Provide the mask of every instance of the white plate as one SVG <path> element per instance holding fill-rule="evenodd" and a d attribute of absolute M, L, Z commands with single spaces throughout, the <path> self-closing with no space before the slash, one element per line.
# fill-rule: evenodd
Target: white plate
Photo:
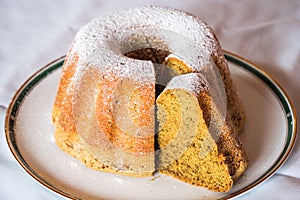
<path fill-rule="evenodd" d="M 7 142 L 14 156 L 22 168 L 32 177 L 44 186 L 62 196 L 74 199 L 190 199 L 224 199 L 236 197 L 254 188 L 275 173 L 288 157 L 295 143 L 297 124 L 295 112 L 289 99 L 281 87 L 266 73 L 253 64 L 240 57 L 226 51 L 225 55 L 229 63 L 232 76 L 237 86 L 246 109 L 248 118 L 242 135 L 246 150 L 249 156 L 250 163 L 244 175 L 234 185 L 230 192 L 224 193 L 215 193 L 199 187 L 192 186 L 163 175 L 153 178 L 135 178 L 100 172 L 87 168 L 78 161 L 60 150 L 56 145 L 54 139 L 54 128 L 51 122 L 51 110 L 59 80 L 64 57 L 54 61 L 43 68 L 26 81 L 16 93 L 7 111 L 5 126 Z"/>

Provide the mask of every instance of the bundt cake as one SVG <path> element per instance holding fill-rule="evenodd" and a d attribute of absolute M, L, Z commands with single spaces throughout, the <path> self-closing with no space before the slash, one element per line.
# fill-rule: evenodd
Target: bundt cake
<path fill-rule="evenodd" d="M 174 177 L 185 182 L 205 187 L 211 190 L 223 192 L 230 189 L 234 179 L 240 176 L 247 167 L 247 156 L 238 138 L 238 134 L 244 125 L 246 117 L 244 109 L 231 78 L 229 70 L 221 48 L 211 28 L 196 17 L 178 10 L 154 6 L 145 6 L 119 11 L 93 20 L 79 30 L 65 59 L 52 113 L 52 120 L 55 126 L 55 139 L 58 147 L 84 163 L 88 167 L 103 171 L 138 177 L 151 175 L 157 171 Z"/>

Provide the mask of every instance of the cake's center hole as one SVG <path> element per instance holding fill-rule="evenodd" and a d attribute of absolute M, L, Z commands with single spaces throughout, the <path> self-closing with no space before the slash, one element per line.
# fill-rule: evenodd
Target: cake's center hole
<path fill-rule="evenodd" d="M 124 55 L 130 58 L 141 60 L 146 60 L 150 61 L 155 64 L 162 64 L 167 56 L 171 53 L 170 52 L 165 50 L 152 48 L 141 48 L 143 49 L 138 49 L 124 53 Z"/>

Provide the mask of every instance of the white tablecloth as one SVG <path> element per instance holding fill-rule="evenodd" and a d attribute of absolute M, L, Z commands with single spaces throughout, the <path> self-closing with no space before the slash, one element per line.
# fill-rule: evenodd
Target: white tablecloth
<path fill-rule="evenodd" d="M 12 96 L 19 86 L 32 74 L 44 65 L 66 53 L 76 32 L 82 26 L 92 19 L 109 12 L 123 8 L 147 4 L 161 5 L 178 8 L 192 13 L 209 23 L 214 29 L 221 43 L 223 48 L 240 55 L 259 65 L 276 78 L 286 91 L 294 103 L 296 109 L 300 114 L 300 1 L 294 0 L 276 0 L 272 1 L 252 0 L 245 1 L 237 0 L 181 0 L 169 1 L 165 0 L 155 1 L 151 0 L 145 1 L 132 0 L 128 1 L 64 0 L 41 1 L 27 0 L 0 0 L 0 7 L 0 117 L 2 125 L 0 135 L 0 199 L 30 199 L 34 200 L 45 199 L 62 199 L 39 185 L 21 170 L 11 154 L 6 143 L 3 125 L 6 109 Z M 300 145 L 298 137 L 294 150 L 284 166 L 271 178 L 258 187 L 241 197 L 241 199 L 300 199 Z"/>

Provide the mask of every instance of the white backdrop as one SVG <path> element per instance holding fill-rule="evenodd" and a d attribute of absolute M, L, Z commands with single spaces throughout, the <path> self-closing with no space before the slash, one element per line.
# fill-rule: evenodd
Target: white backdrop
<path fill-rule="evenodd" d="M 144 1 L 132 0 L 128 1 L 88 0 L 83 1 L 77 0 L 61 0 L 43 1 L 25 0 L 21 1 L 13 0 L 0 0 L 0 110 L 0 119 L 3 124 L 6 109 L 12 96 L 19 86 L 32 74 L 44 65 L 66 53 L 78 29 L 92 19 L 111 11 L 129 7 L 148 4 L 169 6 L 189 12 L 199 17 L 212 26 L 223 48 L 239 55 L 259 65 L 274 77 L 283 87 L 291 98 L 298 112 L 300 111 L 300 1 L 294 0 L 275 0 L 271 1 L 253 0 L 180 0 L 168 1 L 164 0 L 156 1 Z M 6 144 L 3 125 L 1 126 L 0 149 L 0 199 L 60 199 L 59 197 L 40 186 L 22 171 L 13 158 Z M 298 137 L 294 150 L 285 165 L 270 179 L 241 198 L 243 199 L 300 199 L 300 145 Z"/>

